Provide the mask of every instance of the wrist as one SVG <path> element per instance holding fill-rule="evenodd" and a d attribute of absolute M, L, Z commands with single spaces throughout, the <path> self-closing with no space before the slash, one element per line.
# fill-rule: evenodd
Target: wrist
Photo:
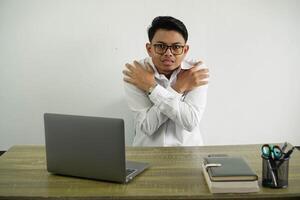
<path fill-rule="evenodd" d="M 147 94 L 150 95 L 151 95 L 151 94 L 157 85 L 157 83 L 155 83 L 151 86 L 150 87 L 147 91 Z"/>
<path fill-rule="evenodd" d="M 186 91 L 181 88 L 175 85 L 173 85 L 172 88 L 177 92 L 181 94 L 182 94 Z"/>

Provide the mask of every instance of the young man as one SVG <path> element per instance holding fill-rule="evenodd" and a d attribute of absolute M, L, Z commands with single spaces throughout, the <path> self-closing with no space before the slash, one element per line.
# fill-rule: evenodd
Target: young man
<path fill-rule="evenodd" d="M 195 146 L 202 145 L 203 143 L 199 128 L 199 124 L 206 105 L 207 87 L 208 69 L 200 69 L 201 61 L 194 63 L 184 60 L 184 59 L 190 47 L 186 44 L 188 37 L 188 33 L 184 24 L 179 20 L 169 16 L 159 16 L 154 19 L 148 30 L 149 43 L 145 45 L 150 58 L 146 58 L 138 62 L 134 60 L 133 64 L 126 64 L 126 68 L 123 72 L 124 76 L 126 97 L 130 108 L 134 114 L 134 121 L 135 135 L 133 143 L 134 146 Z"/>

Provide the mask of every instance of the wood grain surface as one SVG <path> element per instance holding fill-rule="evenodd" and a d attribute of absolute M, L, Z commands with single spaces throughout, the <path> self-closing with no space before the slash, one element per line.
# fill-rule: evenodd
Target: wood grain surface
<path fill-rule="evenodd" d="M 126 154 L 128 160 L 149 162 L 152 166 L 137 177 L 131 182 L 127 184 L 121 184 L 54 175 L 48 173 L 46 169 L 45 146 L 28 145 L 24 146 L 14 146 L 0 157 L 0 199 L 125 199 L 219 199 L 300 199 L 300 152 L 296 149 L 290 160 L 289 175 L 289 187 L 286 189 L 273 189 L 261 187 L 261 167 L 262 163 L 260 155 L 260 145 L 218 146 L 186 147 L 127 147 Z M 204 156 L 217 153 L 238 156 L 243 156 L 251 167 L 259 175 L 260 192 L 248 194 L 211 194 L 208 189 L 205 180 L 201 171 L 201 163 Z"/>

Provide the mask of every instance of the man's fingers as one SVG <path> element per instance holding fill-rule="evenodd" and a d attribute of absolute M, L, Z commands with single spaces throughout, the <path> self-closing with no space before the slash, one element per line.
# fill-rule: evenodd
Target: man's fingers
<path fill-rule="evenodd" d="M 126 82 L 129 82 L 130 80 L 130 78 L 125 77 L 122 79 Z"/>
<path fill-rule="evenodd" d="M 145 63 L 146 68 L 143 67 L 138 61 L 134 60 L 133 63 L 133 65 L 127 64 L 129 63 L 125 64 L 127 68 L 131 71 L 137 70 L 141 69 L 145 71 L 146 70 L 150 72 L 154 73 L 154 70 L 149 63 Z M 137 69 L 138 68 L 140 69 Z"/>
<path fill-rule="evenodd" d="M 191 72 L 207 73 L 209 72 L 209 69 L 207 68 L 201 68 L 200 66 L 196 66 L 189 69 Z"/>
<path fill-rule="evenodd" d="M 208 73 L 209 73 L 209 69 L 205 68 L 195 67 L 198 68 L 194 70 L 194 72 L 203 74 Z"/>
<path fill-rule="evenodd" d="M 207 78 L 209 78 L 209 74 L 207 73 L 205 73 L 197 71 L 196 74 L 196 76 L 202 79 Z"/>
<path fill-rule="evenodd" d="M 132 79 L 128 77 L 124 77 L 123 79 L 125 82 L 133 84 L 134 83 Z"/>
<path fill-rule="evenodd" d="M 132 76 L 132 72 L 127 70 L 124 70 L 122 71 L 124 75 L 128 76 Z"/>
<path fill-rule="evenodd" d="M 204 63 L 203 62 L 203 61 L 200 60 L 196 62 L 192 65 L 194 66 L 198 66 Z"/>
<path fill-rule="evenodd" d="M 201 67 L 199 66 L 194 66 L 189 69 L 191 72 L 195 72 L 201 70 Z"/>
<path fill-rule="evenodd" d="M 205 68 L 197 70 L 202 73 L 208 73 L 209 71 L 209 69 L 208 68 Z"/>
<path fill-rule="evenodd" d="M 142 68 L 142 66 L 138 61 L 134 60 L 134 64 L 137 68 L 138 67 Z"/>
<path fill-rule="evenodd" d="M 125 64 L 126 68 L 130 71 L 132 71 L 136 68 L 132 65 L 127 63 Z"/>
<path fill-rule="evenodd" d="M 208 83 L 208 81 L 199 81 L 197 84 L 197 86 L 207 85 Z"/>
<path fill-rule="evenodd" d="M 146 63 L 146 67 L 148 71 L 154 73 L 154 70 L 149 63 Z"/>

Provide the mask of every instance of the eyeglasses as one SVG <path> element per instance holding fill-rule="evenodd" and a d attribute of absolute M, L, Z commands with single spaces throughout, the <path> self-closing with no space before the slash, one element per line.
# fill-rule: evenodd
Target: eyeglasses
<path fill-rule="evenodd" d="M 167 45 L 162 43 L 156 43 L 158 44 L 153 44 L 155 52 L 156 53 L 161 55 L 165 54 L 168 49 L 170 48 L 172 54 L 175 55 L 181 55 L 183 52 L 183 50 L 185 46 L 186 45 L 174 44 L 170 46 Z"/>

